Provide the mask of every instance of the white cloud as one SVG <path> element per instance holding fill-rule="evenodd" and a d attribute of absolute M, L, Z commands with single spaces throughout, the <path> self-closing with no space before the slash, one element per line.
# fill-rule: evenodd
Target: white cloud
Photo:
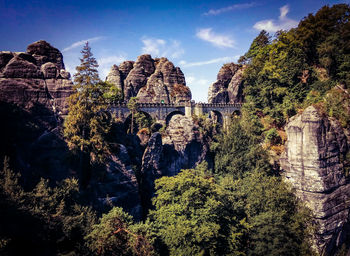
<path fill-rule="evenodd" d="M 256 6 L 256 3 L 254 2 L 249 3 L 237 4 L 236 4 L 229 6 L 217 9 L 211 9 L 207 12 L 203 14 L 206 16 L 219 15 L 219 14 L 231 11 L 245 9 L 250 8 Z"/>
<path fill-rule="evenodd" d="M 182 59 L 179 63 L 180 66 L 185 67 L 189 67 L 200 66 L 217 63 L 231 62 L 237 59 L 238 57 L 239 56 L 235 56 L 233 57 L 225 57 L 217 58 L 205 61 L 195 62 L 191 62 L 189 63 L 183 60 Z"/>
<path fill-rule="evenodd" d="M 90 42 L 95 42 L 106 38 L 102 36 L 98 36 L 100 37 L 95 37 L 83 40 L 78 41 L 63 49 L 62 52 L 66 52 L 75 48 L 82 46 L 87 42 L 92 43 Z"/>
<path fill-rule="evenodd" d="M 253 27 L 258 30 L 265 30 L 268 32 L 275 32 L 279 30 L 288 30 L 298 25 L 298 22 L 287 17 L 287 15 L 289 11 L 289 7 L 290 6 L 286 5 L 280 8 L 280 15 L 278 21 L 276 21 L 272 19 L 259 21 L 260 22 L 255 23 Z"/>
<path fill-rule="evenodd" d="M 222 48 L 226 48 L 224 47 L 230 48 L 234 48 L 235 46 L 235 41 L 229 36 L 225 35 L 221 35 L 216 33 L 212 31 L 212 28 L 202 28 L 204 29 L 200 29 L 196 34 L 197 37 L 205 41 L 209 42 L 215 46 Z"/>
<path fill-rule="evenodd" d="M 99 68 L 98 68 L 100 76 L 100 77 L 103 81 L 108 74 L 110 70 L 112 65 L 114 64 L 118 65 L 122 62 L 126 60 L 126 56 L 122 55 L 111 55 L 113 56 L 102 57 L 97 60 L 98 64 L 99 64 Z"/>
<path fill-rule="evenodd" d="M 179 41 L 175 40 L 171 40 L 167 41 L 163 39 L 151 38 L 143 38 L 141 42 L 145 45 L 142 48 L 142 53 L 154 55 L 152 56 L 157 57 L 163 57 L 177 58 L 181 57 L 184 53 L 185 52 L 183 48 L 182 49 L 181 44 Z"/>

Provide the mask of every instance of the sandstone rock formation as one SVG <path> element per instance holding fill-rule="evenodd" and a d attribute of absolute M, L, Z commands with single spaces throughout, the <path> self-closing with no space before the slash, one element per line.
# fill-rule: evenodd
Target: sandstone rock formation
<path fill-rule="evenodd" d="M 217 76 L 217 81 L 209 87 L 208 98 L 208 103 L 239 103 L 243 101 L 243 90 L 242 79 L 243 73 L 245 69 L 245 66 L 240 65 L 232 63 L 228 63 L 223 65 L 219 72 Z"/>
<path fill-rule="evenodd" d="M 150 209 L 152 205 L 151 203 L 151 199 L 154 195 L 155 190 L 154 185 L 155 180 L 163 176 L 162 165 L 161 161 L 163 148 L 162 145 L 162 138 L 160 132 L 155 132 L 157 133 L 153 133 L 149 141 L 146 149 L 143 155 L 142 162 L 141 176 L 140 183 L 140 190 L 142 194 L 141 198 L 144 212 L 143 211 L 143 216 L 146 217 L 148 209 Z"/>
<path fill-rule="evenodd" d="M 285 154 L 281 157 L 281 165 L 284 171 L 283 174 L 285 178 L 296 190 L 297 195 L 312 210 L 319 225 L 316 238 L 316 246 L 319 252 L 327 252 L 329 256 L 334 254 L 334 249 L 340 246 L 346 239 L 350 239 L 349 233 L 350 214 L 350 184 L 343 165 L 343 160 L 348 152 L 349 148 L 346 137 L 343 130 L 337 121 L 324 117 L 311 105 L 302 114 L 295 117 L 290 121 L 286 127 L 288 138 Z"/>
<path fill-rule="evenodd" d="M 146 216 L 147 212 L 152 206 L 151 199 L 154 195 L 154 186 L 155 180 L 163 176 L 174 176 L 182 169 L 191 169 L 204 160 L 208 160 L 209 145 L 204 140 L 203 136 L 200 132 L 199 126 L 194 122 L 192 118 L 179 115 L 174 115 L 170 121 L 163 136 L 158 132 L 153 133 L 144 152 L 142 159 L 142 165 L 140 177 L 140 195 L 143 207 L 143 215 Z"/>
<path fill-rule="evenodd" d="M 70 75 L 64 68 L 63 58 L 61 52 L 44 41 L 38 41 L 28 46 L 26 53 L 20 52 L 0 52 L 0 118 L 7 121 L 1 126 L 4 132 L 0 134 L 0 158 L 7 154 L 13 162 L 15 170 L 21 171 L 22 177 L 28 186 L 32 186 L 41 178 L 48 178 L 53 183 L 72 176 L 78 177 L 76 160 L 71 158 L 67 146 L 62 136 L 63 115 L 67 114 L 68 106 L 66 99 L 73 93 Z M 106 165 L 102 167 L 105 174 L 103 179 L 93 179 L 89 187 L 93 192 L 89 200 L 94 202 L 98 201 L 112 205 L 122 206 L 137 218 L 141 219 L 141 202 L 139 196 L 139 186 L 132 164 L 127 148 L 121 144 L 117 144 L 118 151 L 110 155 Z M 114 75 L 124 77 L 132 68 L 132 62 L 126 62 L 119 71 L 117 66 L 112 69 Z M 121 86 L 121 80 L 113 80 L 109 82 L 117 83 Z"/>
<path fill-rule="evenodd" d="M 8 103 L 12 103 L 25 109 L 29 109 L 39 105 L 58 115 L 62 115 L 67 113 L 67 103 L 65 100 L 72 92 L 72 83 L 70 79 L 70 74 L 64 70 L 63 58 L 60 52 L 45 41 L 40 40 L 32 44 L 27 47 L 27 52 L 10 52 L 6 51 L 0 52 L 0 101 Z"/>
<path fill-rule="evenodd" d="M 176 67 L 167 58 L 158 58 L 154 59 L 149 55 L 145 54 L 138 57 L 137 62 L 127 61 L 121 63 L 118 68 L 115 64 L 106 79 L 109 82 L 121 89 L 124 95 L 124 100 L 126 101 L 135 96 L 139 98 L 139 102 L 147 102 L 158 103 L 162 102 L 166 103 L 185 102 L 191 100 L 191 94 L 190 90 L 186 85 L 184 76 L 180 68 Z"/>
<path fill-rule="evenodd" d="M 141 203 L 139 193 L 139 185 L 134 171 L 132 168 L 132 163 L 129 156 L 128 152 L 125 146 L 121 144 L 118 145 L 119 149 L 116 155 L 111 154 L 107 163 L 106 173 L 103 181 L 98 182 L 95 186 L 95 192 L 100 201 L 104 204 L 112 206 L 117 206 L 122 207 L 135 217 L 135 219 L 141 219 L 142 215 Z"/>
<path fill-rule="evenodd" d="M 180 115 L 174 115 L 170 121 L 168 127 L 167 125 L 166 134 L 163 139 L 163 158 L 165 161 L 164 166 L 166 166 L 163 174 L 170 176 L 176 175 L 181 169 L 188 169 L 193 168 L 202 161 L 206 159 L 208 150 L 208 146 L 204 141 L 202 136 L 199 130 L 199 126 L 193 122 L 192 118 Z"/>
<path fill-rule="evenodd" d="M 62 179 L 69 172 L 69 168 L 63 161 L 67 148 L 62 138 L 60 128 L 62 121 L 62 115 L 67 114 L 68 105 L 66 99 L 73 91 L 69 72 L 65 71 L 62 54 L 55 48 L 43 40 L 31 44 L 27 48 L 27 52 L 14 52 L 4 51 L 0 52 L 0 113 L 3 120 L 8 120 L 1 126 L 6 133 L 1 135 L 1 144 L 5 145 L 1 149 L 0 156 L 6 154 L 13 158 L 24 176 L 29 175 L 40 175 L 44 173 L 44 177 L 50 177 L 56 180 Z"/>

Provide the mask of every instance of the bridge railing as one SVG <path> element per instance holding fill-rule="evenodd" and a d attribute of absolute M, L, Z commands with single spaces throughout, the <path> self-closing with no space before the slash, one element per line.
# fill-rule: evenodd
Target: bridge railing
<path fill-rule="evenodd" d="M 181 102 L 183 103 L 137 103 L 138 108 L 169 108 L 184 107 L 189 105 L 190 104 L 194 107 L 199 106 L 197 107 L 213 108 L 228 107 L 241 108 L 242 104 L 243 103 L 185 103 Z M 118 103 L 110 105 L 110 107 L 119 108 L 127 108 L 127 103 L 122 102 L 124 103 Z"/>

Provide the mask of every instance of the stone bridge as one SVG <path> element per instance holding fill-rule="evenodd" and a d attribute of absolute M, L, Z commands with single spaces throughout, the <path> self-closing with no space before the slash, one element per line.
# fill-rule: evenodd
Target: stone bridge
<path fill-rule="evenodd" d="M 241 103 L 234 103 L 230 104 L 220 103 L 212 103 L 214 104 L 202 103 L 187 102 L 185 103 L 138 103 L 138 109 L 157 121 L 167 125 L 172 117 L 177 114 L 185 115 L 186 116 L 191 117 L 193 114 L 198 116 L 201 115 L 209 115 L 210 118 L 215 118 L 216 121 L 221 123 L 225 128 L 228 125 L 232 115 L 235 114 L 240 114 L 240 110 L 242 105 Z M 127 103 L 122 103 L 111 106 L 110 109 L 114 116 L 119 118 L 123 121 L 130 117 L 131 113 L 127 107 Z"/>

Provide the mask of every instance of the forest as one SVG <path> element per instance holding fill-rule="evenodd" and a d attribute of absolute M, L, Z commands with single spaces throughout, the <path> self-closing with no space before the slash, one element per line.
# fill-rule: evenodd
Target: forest
<path fill-rule="evenodd" d="M 213 165 L 204 161 L 193 169 L 184 169 L 174 176 L 164 176 L 155 180 L 152 202 L 142 202 L 146 208 L 141 219 L 136 219 L 125 209 L 111 205 L 104 207 L 95 207 L 88 201 L 89 181 L 94 177 L 103 177 L 104 173 L 97 167 L 105 164 L 107 156 L 114 153 L 116 142 L 123 138 L 115 138 L 120 125 L 105 109 L 110 104 L 122 101 L 122 92 L 100 79 L 97 70 L 98 64 L 88 44 L 84 45 L 80 64 L 74 77 L 75 93 L 69 97 L 69 113 L 64 122 L 62 132 L 72 156 L 79 160 L 74 163 L 75 175 L 54 184 L 49 180 L 36 177 L 35 182 L 23 184 L 21 175 L 11 167 L 11 158 L 5 156 L 0 172 L 0 255 L 236 255 L 319 255 L 313 244 L 314 234 L 318 227 L 313 220 L 313 213 L 296 197 L 292 187 L 281 178 L 278 160 L 283 151 L 287 139 L 285 127 L 292 117 L 312 105 L 325 116 L 337 119 L 345 130 L 350 129 L 350 100 L 348 90 L 350 83 L 350 6 L 344 3 L 332 6 L 324 6 L 317 12 L 302 19 L 297 27 L 287 31 L 279 31 L 273 35 L 263 31 L 253 40 L 248 51 L 238 59 L 239 64 L 246 66 L 243 77 L 245 99 L 240 116 L 233 116 L 230 127 L 225 131 L 204 117 L 194 117 L 210 147 Z M 132 113 L 131 127 L 128 131 L 129 137 L 141 130 L 148 133 L 162 132 L 162 128 L 156 126 L 137 109 L 137 99 L 133 98 L 127 104 Z M 345 255 L 350 246 L 349 240 L 334 251 L 334 255 Z M 347 178 L 350 170 L 350 154 L 342 159 Z M 139 167 L 135 166 L 136 177 L 140 176 Z"/>

